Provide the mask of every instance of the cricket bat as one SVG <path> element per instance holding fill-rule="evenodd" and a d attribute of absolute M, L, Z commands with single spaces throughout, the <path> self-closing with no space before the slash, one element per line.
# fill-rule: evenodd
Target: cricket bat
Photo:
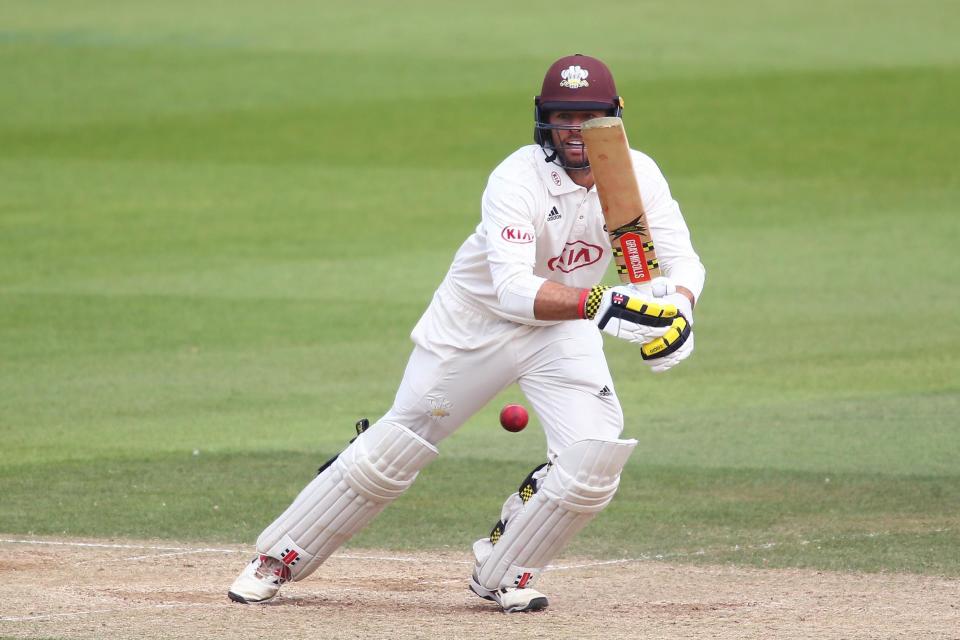
<path fill-rule="evenodd" d="M 645 283 L 661 275 L 659 265 L 647 222 L 622 120 L 618 117 L 601 117 L 584 122 L 581 131 L 598 193 L 618 273 L 623 283 Z"/>

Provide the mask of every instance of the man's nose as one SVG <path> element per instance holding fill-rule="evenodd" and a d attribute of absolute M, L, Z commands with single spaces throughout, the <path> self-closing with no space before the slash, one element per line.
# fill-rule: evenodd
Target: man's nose
<path fill-rule="evenodd" d="M 578 127 L 582 126 L 583 123 L 593 118 L 588 114 L 579 115 L 579 114 L 573 118 L 571 124 L 572 124 Z"/>

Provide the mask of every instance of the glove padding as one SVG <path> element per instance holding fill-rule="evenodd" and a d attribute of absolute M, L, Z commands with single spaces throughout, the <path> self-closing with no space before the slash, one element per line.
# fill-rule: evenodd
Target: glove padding
<path fill-rule="evenodd" d="M 694 335 L 692 331 L 689 331 L 687 336 L 674 351 L 664 356 L 664 352 L 650 359 L 644 358 L 645 363 L 650 365 L 652 372 L 659 373 L 666 371 L 680 363 L 683 360 L 690 356 L 694 348 Z"/>
<path fill-rule="evenodd" d="M 659 373 L 669 369 L 688 357 L 692 353 L 694 346 L 692 305 L 687 297 L 677 292 L 674 284 L 668 278 L 657 278 L 649 286 L 653 297 L 658 303 L 675 306 L 679 311 L 679 315 L 665 334 L 642 345 L 641 354 L 644 361 L 651 366 L 651 370 Z"/>
<path fill-rule="evenodd" d="M 631 285 L 622 285 L 609 288 L 600 286 L 592 288 L 584 304 L 584 315 L 595 322 L 599 328 L 610 335 L 636 343 L 645 344 L 660 338 L 670 330 L 673 322 L 680 315 L 676 305 L 657 302 L 649 293 L 645 294 Z"/>

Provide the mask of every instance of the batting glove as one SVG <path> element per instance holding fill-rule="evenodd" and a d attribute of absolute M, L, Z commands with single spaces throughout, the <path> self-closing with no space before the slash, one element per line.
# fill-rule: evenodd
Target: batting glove
<path fill-rule="evenodd" d="M 677 292 L 674 284 L 668 278 L 658 278 L 648 285 L 655 300 L 662 304 L 675 306 L 679 311 L 679 315 L 665 334 L 642 345 L 641 350 L 642 357 L 655 373 L 666 371 L 691 355 L 694 347 L 692 304 L 686 296 Z"/>
<path fill-rule="evenodd" d="M 631 285 L 623 285 L 612 287 L 599 285 L 581 295 L 581 316 L 594 322 L 603 331 L 616 337 L 640 344 L 648 343 L 664 335 L 679 315 L 677 307 L 671 304 L 661 304 L 648 294 L 644 294 Z"/>

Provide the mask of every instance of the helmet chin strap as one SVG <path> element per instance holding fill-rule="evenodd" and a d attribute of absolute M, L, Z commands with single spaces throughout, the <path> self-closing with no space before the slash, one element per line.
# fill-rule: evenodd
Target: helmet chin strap
<path fill-rule="evenodd" d="M 563 159 L 556 148 L 552 146 L 548 147 L 542 147 L 546 157 L 544 159 L 545 163 L 553 163 L 565 169 L 572 170 L 586 170 L 590 169 L 589 161 L 582 166 L 572 166 L 565 164 Z M 549 148 L 549 153 L 546 152 Z"/>

